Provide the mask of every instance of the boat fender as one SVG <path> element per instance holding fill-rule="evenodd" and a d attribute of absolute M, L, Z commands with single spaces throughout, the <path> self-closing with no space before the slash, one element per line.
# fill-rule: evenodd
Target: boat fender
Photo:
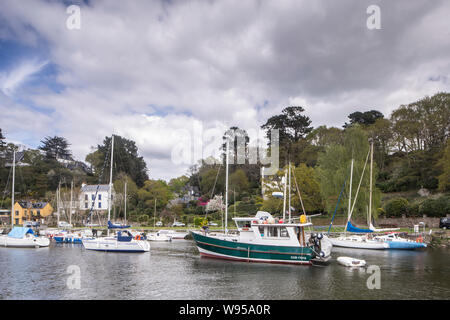
<path fill-rule="evenodd" d="M 140 235 L 136 235 L 135 238 L 135 240 L 141 240 L 141 236 Z"/>
<path fill-rule="evenodd" d="M 320 252 L 320 257 L 324 258 L 325 256 L 325 252 L 323 251 Z"/>
<path fill-rule="evenodd" d="M 323 237 L 323 234 L 321 233 L 320 232 L 317 236 L 317 237 L 320 241 Z"/>
<path fill-rule="evenodd" d="M 317 237 L 316 233 L 312 233 L 311 236 L 311 238 L 316 238 Z"/>

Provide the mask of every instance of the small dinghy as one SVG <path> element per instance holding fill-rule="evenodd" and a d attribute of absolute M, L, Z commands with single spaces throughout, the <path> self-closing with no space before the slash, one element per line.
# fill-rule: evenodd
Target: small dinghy
<path fill-rule="evenodd" d="M 349 257 L 338 257 L 337 260 L 339 264 L 349 267 L 363 267 L 366 265 L 366 261 Z"/>

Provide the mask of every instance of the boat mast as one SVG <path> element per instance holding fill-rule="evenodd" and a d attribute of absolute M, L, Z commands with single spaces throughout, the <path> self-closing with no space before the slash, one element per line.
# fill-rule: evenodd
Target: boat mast
<path fill-rule="evenodd" d="M 111 156 L 110 175 L 109 190 L 108 209 L 108 221 L 110 221 L 110 216 L 112 200 L 112 183 L 113 165 L 113 158 L 114 140 L 114 135 L 112 135 L 111 146 Z M 109 227 L 107 233 L 109 237 Z"/>
<path fill-rule="evenodd" d="M 71 224 L 72 213 L 73 203 L 73 181 L 72 179 L 71 186 L 71 193 L 70 202 L 70 206 L 69 211 L 70 209 L 69 218 L 69 224 Z"/>
<path fill-rule="evenodd" d="M 57 191 L 57 196 L 56 194 L 57 198 L 57 225 L 59 228 L 60 216 L 60 195 L 61 181 L 59 181 L 59 183 Z"/>
<path fill-rule="evenodd" d="M 373 167 L 373 141 L 371 138 L 371 153 L 370 172 L 370 185 L 369 190 L 370 188 L 369 195 L 369 200 L 368 219 L 368 223 L 369 229 L 371 226 L 371 222 L 372 204 L 372 187 L 373 181 L 372 183 Z"/>
<path fill-rule="evenodd" d="M 229 154 L 229 141 L 227 138 L 226 147 L 226 182 L 225 201 L 225 234 L 229 233 L 228 232 L 227 226 L 228 212 L 228 172 Z"/>
<path fill-rule="evenodd" d="M 286 200 L 287 178 L 287 171 L 285 171 L 284 180 L 284 184 L 283 201 L 283 222 L 285 222 L 286 208 Z"/>
<path fill-rule="evenodd" d="M 154 229 L 156 225 L 156 199 L 155 197 L 154 210 Z"/>
<path fill-rule="evenodd" d="M 351 212 L 351 203 L 352 185 L 353 167 L 354 160 L 352 157 L 351 164 L 350 180 L 349 187 L 349 199 L 348 214 L 348 218 L 347 222 L 345 226 L 345 232 L 347 231 L 347 227 L 349 220 L 350 222 Z"/>
<path fill-rule="evenodd" d="M 14 213 L 15 195 L 15 172 L 16 152 L 14 149 L 13 154 L 13 167 L 12 186 L 12 190 L 11 209 L 11 228 L 15 227 L 14 226 Z"/>
<path fill-rule="evenodd" d="M 288 181 L 289 179 L 288 185 L 289 183 L 288 190 L 288 209 L 289 223 L 291 223 L 291 165 L 289 161 L 289 165 L 288 176 L 289 176 Z"/>
<path fill-rule="evenodd" d="M 124 218 L 125 222 L 124 222 L 126 226 L 126 220 L 127 204 L 127 181 L 125 181 L 124 190 L 124 202 L 125 200 L 124 209 Z"/>

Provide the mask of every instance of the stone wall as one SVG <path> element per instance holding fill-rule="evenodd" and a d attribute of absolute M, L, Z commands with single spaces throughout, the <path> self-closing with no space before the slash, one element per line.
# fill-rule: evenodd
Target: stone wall
<path fill-rule="evenodd" d="M 421 221 L 425 223 L 427 228 L 439 228 L 439 224 L 440 218 L 424 217 L 413 217 L 405 218 L 407 217 L 403 217 L 401 218 L 378 218 L 377 221 L 377 225 L 390 224 L 395 224 L 399 226 L 397 227 L 408 228 L 413 228 L 414 225 L 418 225 Z"/>

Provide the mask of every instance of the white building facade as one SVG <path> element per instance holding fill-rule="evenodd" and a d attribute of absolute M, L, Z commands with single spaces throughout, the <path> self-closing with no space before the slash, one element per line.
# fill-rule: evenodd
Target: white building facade
<path fill-rule="evenodd" d="M 80 191 L 79 206 L 80 210 L 88 211 L 92 210 L 99 211 L 107 211 L 109 203 L 108 204 L 110 187 L 109 185 L 89 185 L 83 184 Z M 111 197 L 113 203 L 115 197 L 114 188 L 112 188 Z"/>

